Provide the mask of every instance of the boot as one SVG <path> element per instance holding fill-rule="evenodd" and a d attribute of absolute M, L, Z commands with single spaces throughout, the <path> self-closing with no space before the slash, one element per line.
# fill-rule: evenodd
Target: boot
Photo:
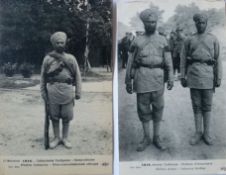
<path fill-rule="evenodd" d="M 56 148 L 59 144 L 60 142 L 59 127 L 59 121 L 52 121 L 53 131 L 54 135 L 54 139 L 50 142 L 49 147 L 52 149 Z"/>
<path fill-rule="evenodd" d="M 201 113 L 197 113 L 196 115 L 195 113 L 195 125 L 196 131 L 195 135 L 191 138 L 190 143 L 192 145 L 197 145 L 200 141 L 202 137 L 202 115 Z"/>
<path fill-rule="evenodd" d="M 210 126 L 211 112 L 203 112 L 203 117 L 204 131 L 203 138 L 204 142 L 208 145 L 213 145 L 213 141 L 210 135 Z"/>
<path fill-rule="evenodd" d="M 139 143 L 139 144 L 136 150 L 139 152 L 143 151 L 145 150 L 147 146 L 149 146 L 151 142 L 150 135 L 150 126 L 149 122 L 144 122 L 142 123 L 144 136 L 143 140 Z"/>
<path fill-rule="evenodd" d="M 63 137 L 62 142 L 64 146 L 68 149 L 71 149 L 72 147 L 72 145 L 68 139 L 69 126 L 69 122 L 63 122 L 63 134 L 62 132 Z"/>
<path fill-rule="evenodd" d="M 140 142 L 136 150 L 137 152 L 141 152 L 145 150 L 147 146 L 149 146 L 151 143 L 151 139 L 149 138 L 145 138 L 141 141 L 143 142 Z"/>
<path fill-rule="evenodd" d="M 158 121 L 153 121 L 153 136 L 154 134 L 153 139 L 153 143 L 155 147 L 161 150 L 165 150 L 166 148 L 166 147 L 162 142 L 160 139 L 160 123 L 162 122 Z"/>

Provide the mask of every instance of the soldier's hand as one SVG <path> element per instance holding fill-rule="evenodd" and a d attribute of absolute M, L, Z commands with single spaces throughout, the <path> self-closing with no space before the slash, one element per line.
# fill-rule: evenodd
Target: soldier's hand
<path fill-rule="evenodd" d="M 217 80 L 215 83 L 215 87 L 220 87 L 221 83 L 221 80 Z"/>
<path fill-rule="evenodd" d="M 168 81 L 167 85 L 167 89 L 169 90 L 173 90 L 172 89 L 174 85 L 174 82 L 172 81 Z"/>
<path fill-rule="evenodd" d="M 181 78 L 181 84 L 183 87 L 187 87 L 187 80 L 185 78 Z"/>
<path fill-rule="evenodd" d="M 76 95 L 75 98 L 77 100 L 79 100 L 81 98 L 80 95 Z"/>
<path fill-rule="evenodd" d="M 128 84 L 126 84 L 126 89 L 127 93 L 132 94 L 133 92 L 132 84 L 130 83 Z"/>

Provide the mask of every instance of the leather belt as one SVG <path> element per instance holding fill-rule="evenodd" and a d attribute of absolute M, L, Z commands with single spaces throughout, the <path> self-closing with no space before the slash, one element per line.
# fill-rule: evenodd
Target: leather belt
<path fill-rule="evenodd" d="M 73 85 L 74 83 L 72 79 L 68 79 L 62 80 L 53 78 L 49 78 L 48 80 L 47 78 L 47 83 L 53 84 L 56 83 L 67 83 L 65 84 Z"/>
<path fill-rule="evenodd" d="M 155 68 L 159 68 L 163 69 L 163 65 L 161 64 L 157 65 L 140 65 L 140 67 L 146 67 L 151 69 Z"/>
<path fill-rule="evenodd" d="M 197 62 L 202 63 L 206 63 L 206 64 L 211 66 L 215 64 L 216 61 L 212 59 L 213 60 L 199 60 L 189 59 L 187 60 L 188 64 L 192 64 Z"/>

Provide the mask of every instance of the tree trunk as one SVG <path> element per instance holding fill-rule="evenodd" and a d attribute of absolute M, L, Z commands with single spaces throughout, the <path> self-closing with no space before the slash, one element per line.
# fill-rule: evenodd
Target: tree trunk
<path fill-rule="evenodd" d="M 85 73 L 89 71 L 91 68 L 91 66 L 88 58 L 90 49 L 89 48 L 89 30 L 90 26 L 89 22 L 90 20 L 88 16 L 87 20 L 86 29 L 86 45 L 84 55 L 84 75 L 85 77 Z M 88 2 L 87 7 L 87 13 L 90 9 L 90 5 Z"/>

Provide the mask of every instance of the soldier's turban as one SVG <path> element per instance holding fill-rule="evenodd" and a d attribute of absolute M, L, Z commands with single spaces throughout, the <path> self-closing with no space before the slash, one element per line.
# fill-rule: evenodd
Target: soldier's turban
<path fill-rule="evenodd" d="M 67 40 L 67 36 L 66 33 L 62 32 L 55 32 L 55 33 L 51 35 L 50 40 L 52 44 L 56 43 L 58 41 L 66 41 Z"/>
<path fill-rule="evenodd" d="M 204 14 L 198 13 L 194 15 L 193 18 L 194 22 L 196 23 L 202 21 L 208 22 L 207 21 L 207 16 Z"/>
<path fill-rule="evenodd" d="M 157 21 L 158 20 L 158 16 L 156 12 L 150 9 L 147 9 L 145 10 L 140 13 L 140 19 L 144 22 L 153 21 Z"/>

